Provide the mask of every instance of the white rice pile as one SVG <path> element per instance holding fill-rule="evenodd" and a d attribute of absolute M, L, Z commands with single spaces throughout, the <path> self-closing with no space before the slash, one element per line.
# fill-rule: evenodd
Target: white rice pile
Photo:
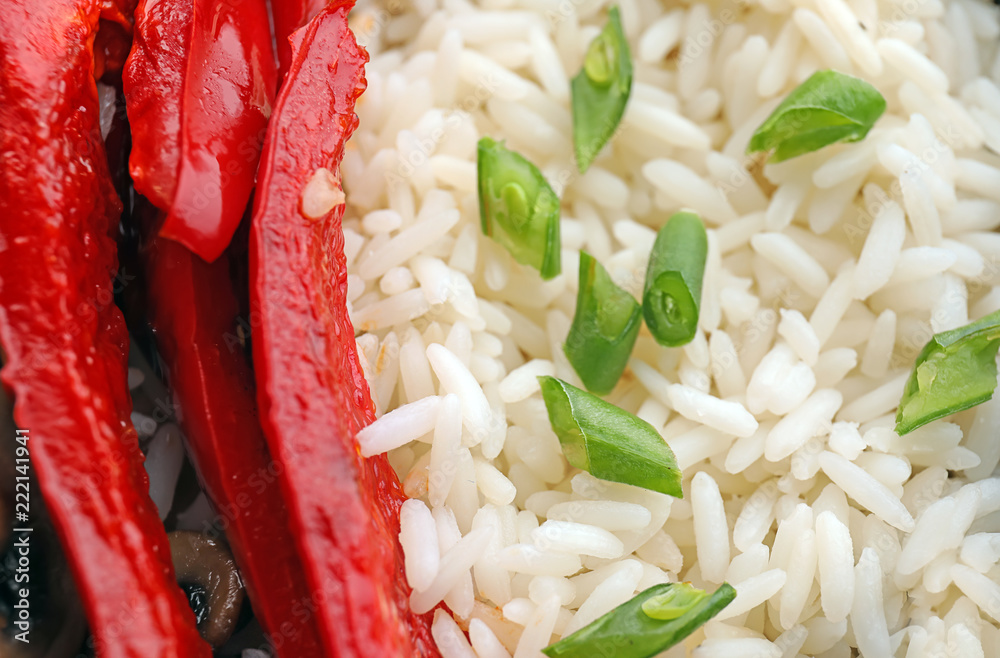
<path fill-rule="evenodd" d="M 635 84 L 620 130 L 584 176 L 573 165 L 568 79 L 579 72 L 587 46 L 606 21 L 606 0 L 394 0 L 388 5 L 362 2 L 353 15 L 355 30 L 372 55 L 357 131 L 342 165 L 348 204 L 345 226 L 351 312 L 380 419 L 359 436 L 364 454 L 387 451 L 411 499 L 404 507 L 401 533 L 414 610 L 427 611 L 443 600 L 454 614 L 435 612 L 434 634 L 445 657 L 530 657 L 653 584 L 684 579 L 711 590 L 727 579 L 739 594 L 722 614 L 664 657 L 1000 657 L 1000 477 L 1000 400 L 899 436 L 893 432 L 895 409 L 914 358 L 931 335 L 1000 309 L 1000 26 L 997 8 L 977 0 L 767 0 L 694 3 L 618 0 L 635 65 Z M 622 287 L 639 296 L 655 231 L 680 207 L 698 211 L 709 229 L 710 246 L 698 336 L 685 348 L 662 349 L 643 328 L 628 371 L 608 399 L 653 424 L 673 449 L 684 472 L 684 499 L 601 481 L 569 467 L 550 428 L 535 376 L 546 373 L 580 385 L 561 348 L 574 313 L 579 249 L 595 255 Z M 481 135 L 504 141 L 540 167 L 562 199 L 562 275 L 546 282 L 480 233 L 474 149 Z M 864 142 L 838 145 L 774 166 L 743 154 L 751 134 L 784 96 L 820 67 L 869 79 L 887 99 L 888 110 Z"/>

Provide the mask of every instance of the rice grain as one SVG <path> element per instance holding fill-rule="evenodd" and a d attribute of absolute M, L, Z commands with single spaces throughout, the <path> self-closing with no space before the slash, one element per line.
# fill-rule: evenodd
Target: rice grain
<path fill-rule="evenodd" d="M 825 451 L 819 456 L 820 466 L 826 475 L 848 495 L 883 521 L 905 532 L 912 532 L 914 528 L 914 520 L 900 500 L 882 484 L 858 466 L 831 452 Z"/>
<path fill-rule="evenodd" d="M 748 411 L 738 402 L 722 400 L 680 384 L 668 384 L 666 394 L 672 408 L 686 418 L 703 423 L 720 431 L 742 437 L 749 436 L 757 429 L 758 423 Z"/>
<path fill-rule="evenodd" d="M 828 620 L 838 622 L 847 618 L 853 604 L 854 590 L 854 579 L 853 575 L 854 561 L 853 544 L 849 528 L 832 512 L 827 511 L 819 514 L 816 518 L 816 542 L 818 549 L 818 563 L 822 608 Z"/>
<path fill-rule="evenodd" d="M 698 559 L 702 575 L 710 582 L 721 583 L 723 579 L 730 560 L 729 531 L 722 498 L 717 484 L 711 476 L 704 472 L 699 472 L 694 476 L 691 486 L 691 495 Z"/>

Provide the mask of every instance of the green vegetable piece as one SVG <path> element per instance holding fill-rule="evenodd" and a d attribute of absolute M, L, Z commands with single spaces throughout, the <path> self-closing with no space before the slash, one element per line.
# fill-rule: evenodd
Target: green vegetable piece
<path fill-rule="evenodd" d="M 640 329 L 642 320 L 641 306 L 628 292 L 615 285 L 605 268 L 589 254 L 580 252 L 579 285 L 575 315 L 564 346 L 565 354 L 588 390 L 600 394 L 606 394 L 614 388 L 626 366 Z"/>
<path fill-rule="evenodd" d="M 641 608 L 646 615 L 654 619 L 663 620 L 671 620 L 679 618 L 703 599 L 709 597 L 708 593 L 685 582 L 677 584 L 665 592 L 644 601 Z"/>
<path fill-rule="evenodd" d="M 996 356 L 1000 347 L 1000 310 L 977 321 L 956 329 L 935 334 L 918 356 L 906 385 L 897 411 L 895 432 L 902 435 L 930 422 L 956 412 L 973 407 L 992 398 L 997 382 Z"/>
<path fill-rule="evenodd" d="M 642 306 L 646 323 L 655 339 L 662 345 L 672 347 L 684 345 L 692 340 L 697 330 L 700 308 L 701 294 L 708 248 L 706 230 L 698 215 L 688 212 L 678 212 L 672 216 L 656 237 L 647 268 Z"/>
<path fill-rule="evenodd" d="M 668 583 L 651 587 L 578 631 L 543 649 L 543 653 L 552 658 L 592 658 L 598 656 L 612 656 L 616 658 L 649 658 L 679 643 L 725 608 L 736 596 L 735 588 L 724 582 L 712 595 L 693 600 L 688 608 L 675 618 L 668 620 L 657 619 L 648 615 L 644 610 L 649 601 L 665 595 L 683 585 Z"/>
<path fill-rule="evenodd" d="M 560 273 L 560 201 L 537 167 L 522 156 L 485 136 L 478 142 L 478 188 L 482 231 L 505 247 L 519 263 L 537 268 L 544 279 L 550 279 Z"/>
<path fill-rule="evenodd" d="M 633 73 L 631 56 L 621 23 L 618 8 L 613 6 L 609 13 L 609 19 L 603 30 L 589 45 L 581 72 L 574 77 L 571 83 L 574 145 L 578 167 L 581 173 L 586 171 L 598 154 L 614 133 L 621 120 L 631 90 Z"/>
<path fill-rule="evenodd" d="M 636 486 L 682 498 L 681 474 L 672 451 L 657 432 L 650 424 L 604 400 L 554 377 L 540 376 L 539 380 L 551 425 L 560 442 L 564 454 L 571 465 L 589 472 L 597 478 Z"/>
<path fill-rule="evenodd" d="M 860 79 L 831 70 L 823 70 L 815 73 L 790 93 L 754 133 L 747 148 L 748 153 L 774 149 L 770 162 L 779 162 L 818 150 L 836 142 L 855 142 L 863 139 L 886 109 L 886 100 L 872 85 Z"/>

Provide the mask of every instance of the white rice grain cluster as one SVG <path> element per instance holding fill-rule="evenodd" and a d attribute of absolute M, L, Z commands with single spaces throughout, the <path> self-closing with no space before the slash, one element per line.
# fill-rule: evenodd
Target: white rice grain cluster
<path fill-rule="evenodd" d="M 362 3 L 352 16 L 355 30 L 372 55 L 357 131 L 343 161 L 350 310 L 380 419 L 359 436 L 364 454 L 387 452 L 411 499 L 403 508 L 401 537 L 414 610 L 427 611 L 443 600 L 453 613 L 435 612 L 434 634 L 445 658 L 528 658 L 654 584 L 685 579 L 708 590 L 730 581 L 739 595 L 722 614 L 664 657 L 1000 657 L 1000 477 L 1000 400 L 898 437 L 893 416 L 914 357 L 934 332 L 955 328 L 1000 308 L 1000 16 L 994 5 L 976 0 L 723 0 L 707 3 L 619 0 L 635 66 L 635 84 L 619 131 L 584 176 L 573 165 L 569 82 L 606 18 L 606 0 L 393 0 L 388 4 Z M 595 255 L 622 287 L 639 296 L 655 231 L 681 207 L 699 212 L 709 230 L 709 252 L 698 335 L 685 348 L 663 349 L 643 328 L 624 378 L 607 399 L 653 424 L 673 449 L 684 472 L 683 500 L 598 479 L 568 467 L 549 424 L 536 377 L 545 373 L 580 384 L 561 350 L 574 312 L 579 249 Z M 475 143 L 484 135 L 503 141 L 539 166 L 562 199 L 562 275 L 545 282 L 480 232 L 476 187 Z M 744 153 L 752 132 L 794 87 L 822 67 L 870 80 L 887 99 L 888 109 L 867 138 L 773 165 Z"/>

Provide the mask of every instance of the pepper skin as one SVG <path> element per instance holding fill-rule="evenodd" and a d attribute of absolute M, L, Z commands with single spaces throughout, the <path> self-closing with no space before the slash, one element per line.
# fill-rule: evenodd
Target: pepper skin
<path fill-rule="evenodd" d="M 289 37 L 294 32 L 302 27 L 327 4 L 327 0 L 273 0 L 269 2 L 273 21 L 278 63 L 278 83 L 282 84 L 291 63 L 292 53 Z"/>
<path fill-rule="evenodd" d="M 7 358 L 2 381 L 15 395 L 15 420 L 30 433 L 31 462 L 68 559 L 93 633 L 98 655 L 104 658 L 208 658 L 212 652 L 200 637 L 185 596 L 175 581 L 166 534 L 150 499 L 142 455 L 129 417 L 131 405 L 126 379 L 127 335 L 121 314 L 113 302 L 112 277 L 116 269 L 116 245 L 112 238 L 122 208 L 111 183 L 99 130 L 93 44 L 99 21 L 112 9 L 96 0 L 1 0 L 0 5 L 0 153 L 0 341 Z"/>
<path fill-rule="evenodd" d="M 221 519 L 232 553 L 239 567 L 256 616 L 280 656 L 291 658 L 323 658 L 318 628 L 309 610 L 310 595 L 294 544 L 289 540 L 288 513 L 277 479 L 283 467 L 272 460 L 258 422 L 252 372 L 237 337 L 238 303 L 233 290 L 228 252 L 209 265 L 177 242 L 157 238 L 143 250 L 149 298 L 149 317 L 155 333 L 159 354 L 163 358 L 191 456 L 201 481 Z"/>
<path fill-rule="evenodd" d="M 332 658 L 439 656 L 430 633 L 430 616 L 411 613 L 398 542 L 398 510 L 404 498 L 398 481 L 384 456 L 363 460 L 354 437 L 359 428 L 374 420 L 373 404 L 357 356 L 353 330 L 346 309 L 346 265 L 341 221 L 345 207 L 342 202 L 311 218 L 302 214 L 301 193 L 320 167 L 338 173 L 345 141 L 358 124 L 353 105 L 364 88 L 363 67 L 368 58 L 346 26 L 351 0 L 335 0 L 292 38 L 293 59 L 266 136 L 250 238 L 251 305 L 262 318 L 252 341 L 262 425 L 273 455 L 286 467 L 280 479 L 291 514 L 291 523 L 317 608 L 326 655 Z M 336 173 L 330 193 L 336 200 L 340 174 Z"/>
<path fill-rule="evenodd" d="M 271 110 L 276 85 L 274 56 L 265 0 L 141 0 L 135 14 L 135 38 L 124 70 L 124 90 L 134 147 L 129 163 L 135 189 L 168 214 L 159 234 L 180 242 L 210 263 L 225 250 L 244 213 L 252 190 L 262 141 Z"/>

